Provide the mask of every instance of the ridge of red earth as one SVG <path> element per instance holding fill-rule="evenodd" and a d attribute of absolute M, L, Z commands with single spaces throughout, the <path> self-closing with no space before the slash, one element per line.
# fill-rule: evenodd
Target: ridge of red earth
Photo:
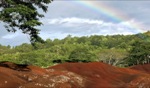
<path fill-rule="evenodd" d="M 1 62 L 0 65 L 0 88 L 32 88 L 30 87 L 39 88 L 132 88 L 139 88 L 137 87 L 144 88 L 149 88 L 150 86 L 150 64 L 140 65 L 134 66 L 127 68 L 120 68 L 109 65 L 101 62 L 81 63 L 65 63 L 52 66 L 48 68 L 41 68 L 37 66 L 27 65 L 20 65 L 9 62 Z"/>
<path fill-rule="evenodd" d="M 150 74 L 150 64 L 145 64 L 143 65 L 139 65 L 131 66 L 130 69 L 132 69 L 142 71 L 146 73 Z"/>

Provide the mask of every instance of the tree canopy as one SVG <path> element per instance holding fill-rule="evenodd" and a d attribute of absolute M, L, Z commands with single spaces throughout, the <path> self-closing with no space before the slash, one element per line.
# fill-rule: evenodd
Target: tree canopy
<path fill-rule="evenodd" d="M 0 21 L 4 22 L 5 23 L 5 27 L 8 32 L 16 32 L 19 28 L 23 33 L 28 34 L 30 35 L 30 39 L 31 43 L 38 42 L 36 41 L 40 42 L 44 41 L 38 36 L 39 32 L 39 31 L 40 30 L 35 27 L 38 26 L 42 25 L 42 22 L 39 21 L 39 17 L 40 18 L 44 17 L 44 15 L 38 12 L 38 9 L 42 9 L 44 12 L 48 12 L 47 11 L 48 6 L 46 6 L 54 0 L 0 0 Z"/>
<path fill-rule="evenodd" d="M 62 39 L 53 39 L 55 40 L 48 39 L 43 43 L 39 43 L 37 42 L 35 43 L 37 47 L 36 49 L 30 44 L 25 43 L 21 45 L 12 47 L 10 46 L 6 46 L 0 45 L 0 61 L 7 61 L 14 62 L 20 64 L 30 64 L 40 66 L 44 66 L 44 67 L 59 63 L 70 62 L 81 62 L 79 63 L 86 62 L 101 61 L 109 64 L 122 67 L 129 66 L 137 64 L 141 64 L 150 63 L 150 31 L 145 33 L 133 35 L 111 35 L 106 36 L 98 35 L 87 36 L 79 37 L 73 37 L 69 35 L 66 38 Z M 97 40 L 98 42 L 95 41 Z"/>
<path fill-rule="evenodd" d="M 144 41 L 140 40 L 142 41 L 137 41 L 131 45 L 133 46 L 133 47 L 129 53 L 130 53 L 128 57 L 127 57 L 125 62 L 130 66 L 133 65 L 141 64 L 150 63 L 150 42 L 146 41 Z"/>

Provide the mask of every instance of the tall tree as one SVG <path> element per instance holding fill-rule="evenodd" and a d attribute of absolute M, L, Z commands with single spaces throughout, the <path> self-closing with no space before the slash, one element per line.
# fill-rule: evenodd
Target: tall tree
<path fill-rule="evenodd" d="M 36 41 L 40 42 L 44 41 L 38 36 L 39 32 L 39 31 L 40 30 L 35 27 L 38 26 L 42 25 L 42 22 L 39 21 L 39 17 L 40 18 L 44 17 L 44 15 L 40 13 L 39 13 L 37 9 L 41 9 L 45 12 L 47 12 L 47 10 L 48 6 L 46 6 L 54 0 L 0 0 L 0 21 L 4 22 L 6 24 L 4 25 L 7 31 L 12 32 L 16 32 L 18 28 L 19 29 L 22 30 L 23 33 L 28 34 L 30 35 L 30 39 L 31 43 L 38 42 Z"/>
<path fill-rule="evenodd" d="M 87 62 L 96 61 L 97 60 L 97 56 L 93 53 L 95 52 L 92 52 L 92 47 L 88 46 L 89 45 L 83 46 L 84 45 L 77 47 L 71 52 L 69 56 L 69 60 L 72 62 Z"/>
<path fill-rule="evenodd" d="M 140 40 L 142 41 L 136 41 L 135 44 L 134 42 L 132 46 L 134 47 L 132 48 L 129 55 L 125 60 L 128 66 L 139 64 L 141 64 L 150 63 L 150 42 L 146 41 L 144 41 Z"/>

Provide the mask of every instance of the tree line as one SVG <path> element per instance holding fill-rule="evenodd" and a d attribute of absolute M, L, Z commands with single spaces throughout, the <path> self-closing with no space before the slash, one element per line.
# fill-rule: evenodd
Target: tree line
<path fill-rule="evenodd" d="M 6 46 L 0 45 L 0 61 L 9 61 L 21 64 L 29 64 L 46 67 L 47 66 L 53 65 L 58 63 L 71 62 L 93 62 L 97 61 L 98 62 L 102 61 L 102 62 L 121 67 L 130 66 L 138 64 L 142 64 L 149 63 L 150 61 L 150 33 L 149 31 L 145 33 L 141 33 L 133 35 L 106 35 L 108 36 L 98 35 L 87 36 L 77 37 L 73 37 L 69 35 L 63 39 L 53 39 L 55 40 L 48 39 L 44 41 L 44 43 L 35 42 L 35 46 L 34 47 L 30 44 L 25 43 L 21 45 L 12 47 L 10 46 Z"/>

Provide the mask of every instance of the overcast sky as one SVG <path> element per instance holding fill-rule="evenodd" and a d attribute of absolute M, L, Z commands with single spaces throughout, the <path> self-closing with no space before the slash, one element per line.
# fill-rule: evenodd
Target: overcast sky
<path fill-rule="evenodd" d="M 122 34 L 126 35 L 128 34 L 132 34 L 144 32 L 150 30 L 150 1 L 146 0 L 145 1 L 135 0 L 129 1 L 131 0 L 78 0 L 55 0 L 50 4 L 49 5 L 48 12 L 46 13 L 44 18 L 40 19 L 43 23 L 44 25 L 37 28 L 41 28 L 40 35 L 43 39 L 49 39 L 47 38 L 53 39 L 57 38 L 61 39 L 67 36 L 67 35 L 78 36 L 85 36 L 96 35 L 107 35 Z M 0 23 L 1 30 L 0 35 L 0 44 L 3 45 L 9 45 L 14 46 L 19 45 L 23 43 L 29 43 L 29 36 L 21 33 L 21 31 L 17 31 L 16 33 L 8 33 L 4 28 L 2 23 Z M 119 19 L 121 20 L 117 20 L 117 18 Z"/>

